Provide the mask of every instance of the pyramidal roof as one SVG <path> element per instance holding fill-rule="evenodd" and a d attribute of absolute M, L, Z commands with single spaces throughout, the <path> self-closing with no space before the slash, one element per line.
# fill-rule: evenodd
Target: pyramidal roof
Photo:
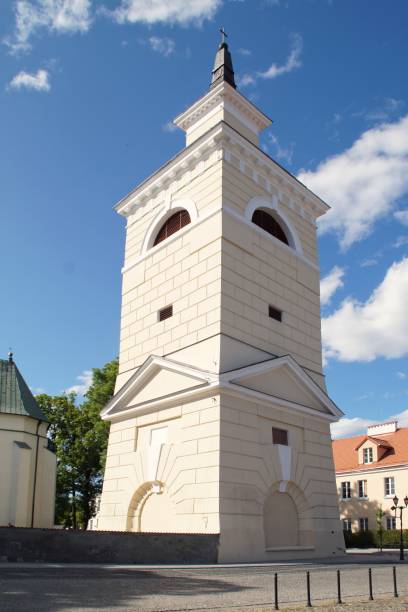
<path fill-rule="evenodd" d="M 11 356 L 6 360 L 0 360 L 0 413 L 12 414 L 31 417 L 43 421 L 48 421 L 38 405 L 34 397 L 19 371 Z"/>
<path fill-rule="evenodd" d="M 223 38 L 219 46 L 215 57 L 214 66 L 212 72 L 212 78 L 210 88 L 211 89 L 217 86 L 220 82 L 224 81 L 228 82 L 235 90 L 236 87 L 231 55 L 226 42 L 225 41 L 225 33 L 222 29 Z"/>

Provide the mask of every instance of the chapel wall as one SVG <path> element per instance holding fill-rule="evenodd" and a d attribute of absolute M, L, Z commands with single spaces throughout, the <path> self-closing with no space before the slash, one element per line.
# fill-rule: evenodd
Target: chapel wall
<path fill-rule="evenodd" d="M 38 420 L 27 417 L 1 413 L 0 418 L 0 526 L 4 526 L 10 523 L 15 526 L 26 527 L 31 526 L 34 479 L 35 461 L 37 439 L 36 435 Z M 44 495 L 42 502 L 43 511 L 34 513 L 36 527 L 51 527 L 54 523 L 54 507 L 53 500 L 55 493 L 55 479 L 52 481 L 52 470 L 57 468 L 55 454 L 45 451 L 51 455 L 47 465 L 42 465 L 42 446 L 47 444 L 46 437 L 47 423 L 41 423 L 39 430 L 39 457 L 37 469 L 36 500 Z M 45 489 L 38 483 L 42 480 L 46 480 Z M 23 443 L 23 447 L 15 443 Z M 47 479 L 51 476 L 51 480 Z"/>

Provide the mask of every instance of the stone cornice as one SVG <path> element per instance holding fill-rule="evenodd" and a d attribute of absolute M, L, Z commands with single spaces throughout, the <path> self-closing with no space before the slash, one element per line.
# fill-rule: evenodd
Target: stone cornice
<path fill-rule="evenodd" d="M 310 220 L 323 215 L 330 207 L 296 178 L 261 150 L 225 122 L 221 121 L 193 143 L 181 151 L 120 201 L 114 208 L 120 214 L 127 217 L 135 213 L 138 207 L 162 194 L 163 200 L 167 193 L 173 193 L 179 189 L 187 174 L 201 165 L 204 170 L 204 162 L 209 159 L 212 153 L 216 152 L 227 161 L 231 161 L 231 155 L 238 159 L 240 172 L 245 172 L 246 165 L 250 170 L 251 178 L 262 186 L 266 192 L 273 193 L 280 189 L 284 189 L 298 201 L 289 201 L 289 206 Z"/>
<path fill-rule="evenodd" d="M 226 82 L 222 82 L 218 86 L 211 90 L 197 101 L 183 113 L 176 117 L 174 121 L 175 125 L 186 131 L 215 108 L 222 105 L 226 102 L 245 117 L 245 119 L 251 123 L 258 132 L 266 128 L 272 123 L 271 119 L 262 112 L 241 94 Z"/>

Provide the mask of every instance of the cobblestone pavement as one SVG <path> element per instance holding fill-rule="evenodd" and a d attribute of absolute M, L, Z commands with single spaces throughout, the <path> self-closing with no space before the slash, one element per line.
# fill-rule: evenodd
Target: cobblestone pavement
<path fill-rule="evenodd" d="M 289 566 L 249 566 L 241 567 L 167 568 L 148 569 L 128 566 L 55 566 L 2 564 L 0 568 L 0 612 L 40 611 L 45 612 L 81 612 L 102 611 L 129 612 L 139 610 L 147 611 L 206 610 L 259 612 L 273 609 L 274 591 L 273 582 L 274 572 L 278 572 L 279 599 L 279 609 L 303 609 L 306 602 L 306 568 L 310 571 L 312 602 L 319 611 L 350 610 L 369 611 L 408 610 L 408 565 L 397 565 L 397 580 L 400 598 L 392 599 L 393 589 L 392 565 L 379 563 L 372 566 L 374 601 L 368 602 L 368 565 L 362 563 L 348 564 L 341 565 L 300 564 Z M 337 595 L 336 568 L 341 568 L 343 606 L 334 606 Z"/>

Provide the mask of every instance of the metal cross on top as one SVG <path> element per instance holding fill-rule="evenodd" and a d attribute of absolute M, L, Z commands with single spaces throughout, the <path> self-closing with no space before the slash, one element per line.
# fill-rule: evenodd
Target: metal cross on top
<path fill-rule="evenodd" d="M 221 35 L 222 35 L 221 44 L 224 44 L 225 42 L 225 38 L 228 37 L 227 33 L 225 32 L 224 27 L 221 27 L 219 31 L 220 31 Z"/>

